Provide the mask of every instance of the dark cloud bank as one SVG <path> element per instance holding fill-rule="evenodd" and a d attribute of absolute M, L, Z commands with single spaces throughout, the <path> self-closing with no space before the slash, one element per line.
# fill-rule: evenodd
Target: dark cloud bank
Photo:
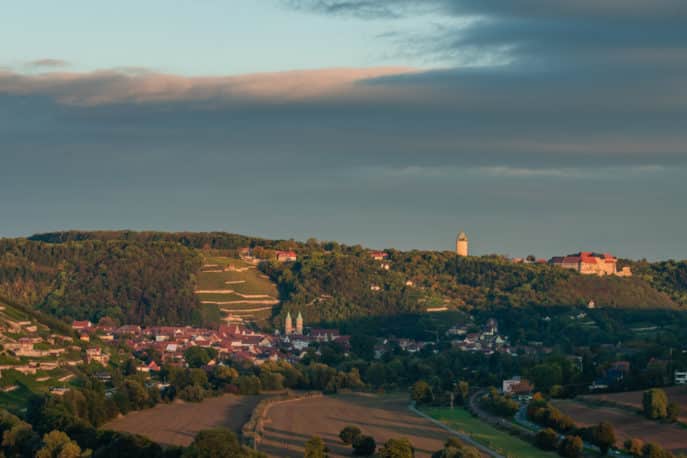
<path fill-rule="evenodd" d="M 55 74 L 40 78 L 0 71 L 0 207 L 4 236 L 65 227 L 119 227 L 181 229 L 219 229 L 272 236 L 321 237 L 388 247 L 448 248 L 456 230 L 467 229 L 478 252 L 547 255 L 586 248 L 610 250 L 630 257 L 687 258 L 684 230 L 687 145 L 687 54 L 687 3 L 675 1 L 552 2 L 541 0 L 515 2 L 475 1 L 289 1 L 289 6 L 322 14 L 395 19 L 406 15 L 455 17 L 456 27 L 445 26 L 426 36 L 395 34 L 393 44 L 409 52 L 466 60 L 464 56 L 494 56 L 493 66 L 464 66 L 424 72 L 389 72 L 349 78 L 344 71 L 314 79 L 334 82 L 315 93 L 293 93 L 281 74 L 265 83 L 270 89 L 283 83 L 285 90 L 265 93 L 256 76 L 239 81 L 199 79 L 110 71 L 74 77 Z"/>

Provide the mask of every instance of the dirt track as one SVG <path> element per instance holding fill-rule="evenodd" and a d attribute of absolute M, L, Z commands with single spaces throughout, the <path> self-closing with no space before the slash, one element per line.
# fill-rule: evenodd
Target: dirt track
<path fill-rule="evenodd" d="M 646 442 L 653 442 L 674 451 L 687 449 L 687 434 L 684 429 L 675 425 L 662 423 L 646 419 L 639 415 L 622 409 L 609 407 L 592 407 L 570 400 L 557 400 L 552 403 L 562 411 L 570 416 L 580 426 L 586 426 L 595 425 L 602 421 L 612 424 L 615 430 L 617 439 L 617 445 L 621 445 L 627 438 L 638 438 Z"/>
<path fill-rule="evenodd" d="M 270 408 L 265 425 L 265 436 L 258 449 L 272 457 L 303 457 L 303 445 L 312 435 L 318 435 L 325 441 L 330 450 L 330 457 L 352 456 L 352 448 L 341 443 L 337 434 L 347 425 L 357 425 L 366 434 L 373 436 L 379 445 L 391 438 L 406 437 L 415 445 L 417 457 L 427 457 L 441 448 L 450 434 L 422 418 L 413 414 L 407 409 L 408 401 L 406 395 L 382 396 L 347 394 L 306 399 L 274 405 Z"/>
<path fill-rule="evenodd" d="M 238 433 L 243 424 L 249 419 L 254 408 L 262 397 L 256 396 L 243 396 L 225 395 L 220 397 L 207 399 L 200 403 L 187 403 L 177 402 L 170 404 L 161 404 L 151 409 L 140 411 L 132 412 L 125 416 L 103 425 L 102 429 L 121 431 L 143 435 L 156 442 L 166 445 L 189 445 L 200 430 L 219 427 L 226 427 Z"/>

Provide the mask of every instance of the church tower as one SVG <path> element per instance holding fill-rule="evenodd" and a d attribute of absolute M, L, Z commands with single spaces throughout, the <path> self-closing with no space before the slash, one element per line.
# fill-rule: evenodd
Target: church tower
<path fill-rule="evenodd" d="M 290 312 L 288 312 L 285 321 L 285 335 L 289 335 L 293 333 L 293 321 Z"/>
<path fill-rule="evenodd" d="M 463 257 L 467 257 L 469 254 L 468 241 L 468 237 L 464 232 L 460 232 L 457 238 L 456 243 L 456 255 Z"/>
<path fill-rule="evenodd" d="M 296 334 L 301 335 L 303 335 L 303 318 L 301 312 L 299 312 L 296 321 Z"/>

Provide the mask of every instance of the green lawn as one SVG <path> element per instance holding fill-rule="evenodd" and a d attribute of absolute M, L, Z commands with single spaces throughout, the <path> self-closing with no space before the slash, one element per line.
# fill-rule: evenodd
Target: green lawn
<path fill-rule="evenodd" d="M 529 443 L 491 426 L 475 418 L 464 409 L 458 408 L 452 410 L 447 407 L 431 407 L 429 408 L 422 408 L 422 411 L 452 428 L 470 435 L 473 439 L 492 449 L 512 458 L 553 458 L 559 456 L 555 453 L 542 451 Z"/>

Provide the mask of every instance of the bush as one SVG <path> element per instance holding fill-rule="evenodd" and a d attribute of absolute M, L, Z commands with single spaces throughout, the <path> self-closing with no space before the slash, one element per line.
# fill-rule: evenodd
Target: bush
<path fill-rule="evenodd" d="M 569 435 L 564 438 L 560 445 L 559 450 L 560 455 L 566 458 L 577 458 L 581 456 L 583 451 L 584 445 L 582 439 L 578 436 L 571 436 Z"/>
<path fill-rule="evenodd" d="M 373 455 L 376 449 L 376 442 L 373 437 L 365 435 L 358 435 L 352 443 L 355 456 L 369 456 Z"/>
<path fill-rule="evenodd" d="M 325 445 L 323 440 L 318 436 L 314 436 L 306 442 L 305 447 L 304 458 L 323 458 L 327 457 L 327 453 L 328 451 Z"/>
<path fill-rule="evenodd" d="M 642 455 L 643 453 L 644 442 L 642 440 L 635 438 L 629 439 L 624 442 L 624 449 L 629 453 L 633 455 L 638 457 Z"/>
<path fill-rule="evenodd" d="M 558 434 L 553 429 L 549 428 L 545 428 L 537 433 L 535 438 L 536 444 L 539 448 L 546 450 L 556 450 L 558 447 Z"/>
<path fill-rule="evenodd" d="M 349 445 L 353 444 L 357 438 L 361 435 L 361 430 L 356 426 L 346 426 L 340 431 L 339 436 L 343 443 Z"/>

